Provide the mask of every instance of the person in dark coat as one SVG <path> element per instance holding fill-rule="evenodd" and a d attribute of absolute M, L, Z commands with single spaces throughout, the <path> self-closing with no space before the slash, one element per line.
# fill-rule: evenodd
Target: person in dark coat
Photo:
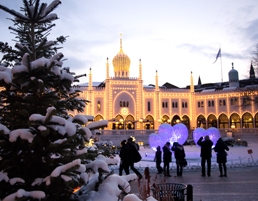
<path fill-rule="evenodd" d="M 134 162 L 136 161 L 137 155 L 139 155 L 139 153 L 137 149 L 137 147 L 134 142 L 133 144 L 133 140 L 130 136 L 127 141 L 127 144 L 129 148 L 129 151 L 126 157 L 128 158 L 129 164 L 130 169 L 138 176 L 138 179 L 142 179 L 143 176 L 142 175 L 134 166 Z"/>
<path fill-rule="evenodd" d="M 162 153 L 161 148 L 159 145 L 157 148 L 157 152 L 156 150 L 155 155 L 154 161 L 156 162 L 156 167 L 158 171 L 158 174 L 160 174 L 164 171 L 163 170 L 161 166 L 161 161 Z"/>
<path fill-rule="evenodd" d="M 119 154 L 120 160 L 121 158 L 120 162 L 119 171 L 119 175 L 122 176 L 123 169 L 125 172 L 127 176 L 129 173 L 129 161 L 127 156 L 129 155 L 129 148 L 127 144 L 126 145 L 126 140 L 122 140 L 124 141 L 121 141 L 120 146 L 121 144 L 121 149 Z"/>
<path fill-rule="evenodd" d="M 176 160 L 177 170 L 177 176 L 182 176 L 183 170 L 183 163 L 185 158 L 185 154 L 184 147 L 177 142 L 174 142 L 171 150 L 174 151 L 174 155 Z"/>
<path fill-rule="evenodd" d="M 169 167 L 170 163 L 172 160 L 172 152 L 170 150 L 170 142 L 165 142 L 167 143 L 163 146 L 162 151 L 163 149 L 163 155 L 164 171 L 164 175 L 168 177 L 172 177 L 171 176 L 169 172 Z"/>
<path fill-rule="evenodd" d="M 203 137 L 200 137 L 200 138 L 197 143 L 201 148 L 201 155 L 200 153 L 201 159 L 201 163 L 202 175 L 200 175 L 204 177 L 206 176 L 205 171 L 205 165 L 207 161 L 207 176 L 210 177 L 211 175 L 211 165 L 212 149 L 213 143 L 210 139 L 208 135 L 206 135 L 203 141 Z"/>
<path fill-rule="evenodd" d="M 219 138 L 214 148 L 214 150 L 217 154 L 217 162 L 219 166 L 219 169 L 220 173 L 219 177 L 227 177 L 227 169 L 226 165 L 227 159 L 227 152 L 225 151 L 229 151 L 229 149 L 227 145 L 223 142 L 222 138 Z M 223 175 L 222 167 L 223 166 L 224 173 Z"/>

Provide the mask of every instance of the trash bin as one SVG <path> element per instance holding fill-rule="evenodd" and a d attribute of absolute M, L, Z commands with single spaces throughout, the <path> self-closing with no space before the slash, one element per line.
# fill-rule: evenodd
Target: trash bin
<path fill-rule="evenodd" d="M 160 184 L 154 184 L 151 189 L 153 193 L 153 197 L 159 201 L 184 201 L 185 199 L 185 192 L 184 192 L 187 187 L 187 185 L 176 183 L 162 183 Z"/>

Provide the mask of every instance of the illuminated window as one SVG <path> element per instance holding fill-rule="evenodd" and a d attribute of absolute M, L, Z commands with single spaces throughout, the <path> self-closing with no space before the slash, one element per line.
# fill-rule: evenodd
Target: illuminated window
<path fill-rule="evenodd" d="M 222 106 L 222 100 L 219 100 L 219 106 Z"/>
<path fill-rule="evenodd" d="M 99 100 L 97 103 L 97 111 L 101 111 L 101 105 Z"/>

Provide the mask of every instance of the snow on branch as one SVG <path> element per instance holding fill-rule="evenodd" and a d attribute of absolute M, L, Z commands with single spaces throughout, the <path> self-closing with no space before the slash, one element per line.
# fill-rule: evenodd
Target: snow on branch
<path fill-rule="evenodd" d="M 7 135 L 8 133 L 9 135 L 10 131 L 5 125 L 1 124 L 0 125 L 0 132 L 3 131 L 3 133 Z"/>
<path fill-rule="evenodd" d="M 9 135 L 10 135 L 9 137 L 9 141 L 12 142 L 16 142 L 17 138 L 20 137 L 21 139 L 26 140 L 30 143 L 32 143 L 33 140 L 35 136 L 31 133 L 29 129 L 18 129 L 11 131 Z"/>
<path fill-rule="evenodd" d="M 21 198 L 26 197 L 31 197 L 35 199 L 41 200 L 41 199 L 45 198 L 46 195 L 45 194 L 43 191 L 31 191 L 29 192 L 22 189 L 20 189 L 15 193 L 11 194 L 3 199 L 3 201 L 14 201 Z"/>
<path fill-rule="evenodd" d="M 107 127 L 108 123 L 108 120 L 100 120 L 102 121 L 92 122 L 87 125 L 87 129 L 88 128 L 91 130 L 97 129 L 105 127 Z"/>

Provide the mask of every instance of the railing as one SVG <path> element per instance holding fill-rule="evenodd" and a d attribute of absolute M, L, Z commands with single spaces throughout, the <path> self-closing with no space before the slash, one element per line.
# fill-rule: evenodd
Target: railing
<path fill-rule="evenodd" d="M 158 130 L 126 130 L 120 129 L 118 130 L 102 130 L 101 133 L 103 135 L 148 135 L 154 133 L 158 133 Z M 222 136 L 225 135 L 226 137 L 227 132 L 232 132 L 233 135 L 252 134 L 250 135 L 258 136 L 258 128 L 238 128 L 234 129 L 226 128 L 224 129 L 219 129 L 220 132 Z M 189 137 L 191 136 L 194 131 L 192 128 L 190 131 L 189 129 Z"/>

